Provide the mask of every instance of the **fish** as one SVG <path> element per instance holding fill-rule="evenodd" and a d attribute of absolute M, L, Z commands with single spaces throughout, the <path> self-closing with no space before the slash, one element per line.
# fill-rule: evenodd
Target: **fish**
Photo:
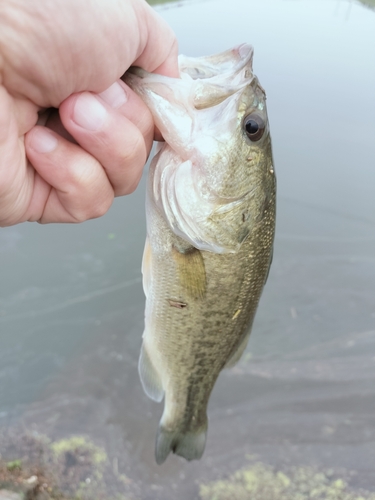
<path fill-rule="evenodd" d="M 139 361 L 139 374 L 145 392 L 152 400 L 160 402 L 164 399 L 164 409 L 156 436 L 155 457 L 158 464 L 164 463 L 170 451 L 189 460 L 201 459 L 205 446 L 208 422 L 207 407 L 210 395 L 222 369 L 234 366 L 246 348 L 257 307 L 272 261 L 276 211 L 276 182 L 266 103 L 266 94 L 252 70 L 253 48 L 247 43 L 212 56 L 196 57 L 179 56 L 180 79 L 151 73 L 139 68 L 133 68 L 125 75 L 125 81 L 143 100 L 150 109 L 157 127 L 164 138 L 149 167 L 146 201 L 147 235 L 142 263 L 143 285 L 146 298 L 143 340 Z"/>

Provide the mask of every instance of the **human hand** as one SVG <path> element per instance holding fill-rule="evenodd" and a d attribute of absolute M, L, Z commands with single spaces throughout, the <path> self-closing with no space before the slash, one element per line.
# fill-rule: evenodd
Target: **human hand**
<path fill-rule="evenodd" d="M 7 226 L 26 221 L 51 222 L 79 222 L 102 215 L 109 209 L 114 197 L 132 192 L 137 185 L 152 145 L 154 126 L 150 112 L 143 102 L 120 78 L 132 64 L 169 76 L 178 76 L 176 39 L 168 25 L 142 0 L 33 0 L 4 0 L 0 6 L 0 226 Z M 45 126 L 35 124 L 44 116 Z"/>

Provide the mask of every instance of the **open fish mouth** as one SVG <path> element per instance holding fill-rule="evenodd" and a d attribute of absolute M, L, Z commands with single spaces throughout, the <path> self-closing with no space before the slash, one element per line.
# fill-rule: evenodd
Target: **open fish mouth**
<path fill-rule="evenodd" d="M 200 80 L 195 89 L 194 105 L 196 109 L 203 109 L 218 104 L 251 82 L 254 77 L 252 72 L 253 48 L 247 44 L 243 44 L 239 46 L 219 54 L 198 58 L 194 58 L 183 56 L 179 56 L 179 61 L 181 76 L 183 78 L 187 76 L 195 80 Z"/>
<path fill-rule="evenodd" d="M 183 81 L 195 81 L 191 103 L 195 109 L 203 109 L 217 105 L 230 96 L 250 84 L 255 78 L 252 71 L 253 51 L 252 45 L 247 44 L 243 44 L 219 54 L 196 58 L 179 55 L 180 76 Z M 147 81 L 149 73 L 140 68 L 134 67 L 129 70 L 126 77 L 126 81 L 131 87 L 134 85 L 142 85 L 139 80 Z M 152 79 L 155 84 L 160 83 L 165 83 L 167 77 L 152 75 Z M 154 85 L 153 91 L 163 97 L 167 96 L 160 86 Z"/>
<path fill-rule="evenodd" d="M 218 76 L 222 79 L 227 74 L 235 75 L 252 64 L 253 54 L 253 49 L 251 45 L 247 44 L 242 44 L 238 46 L 218 54 L 195 58 L 182 55 L 179 56 L 179 62 L 180 72 L 188 74 L 194 79 L 198 78 L 202 79 L 211 78 Z"/>

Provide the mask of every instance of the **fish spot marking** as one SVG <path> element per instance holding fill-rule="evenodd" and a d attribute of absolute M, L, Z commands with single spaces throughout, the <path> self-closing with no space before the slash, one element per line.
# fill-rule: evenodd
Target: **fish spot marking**
<path fill-rule="evenodd" d="M 232 320 L 234 320 L 238 317 L 241 312 L 241 309 L 238 309 L 234 314 L 232 317 Z"/>
<path fill-rule="evenodd" d="M 169 304 L 172 308 L 173 307 L 180 309 L 183 309 L 187 307 L 188 305 L 188 304 L 183 302 L 171 299 L 168 299 Z"/>
<path fill-rule="evenodd" d="M 250 216 L 249 210 L 247 210 L 242 213 L 242 222 L 244 223 L 249 220 Z"/>

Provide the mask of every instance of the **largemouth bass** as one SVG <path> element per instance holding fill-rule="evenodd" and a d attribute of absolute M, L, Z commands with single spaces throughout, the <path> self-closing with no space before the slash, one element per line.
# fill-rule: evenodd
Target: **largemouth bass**
<path fill-rule="evenodd" d="M 147 236 L 142 265 L 144 291 L 146 296 L 145 327 L 139 363 L 139 372 L 144 390 L 152 400 L 161 401 L 165 396 L 165 405 L 156 440 L 156 462 L 162 463 L 171 451 L 189 460 L 201 458 L 205 447 L 207 426 L 207 406 L 210 394 L 221 370 L 236 363 L 245 349 L 261 293 L 269 272 L 274 238 L 276 186 L 264 92 L 252 70 L 253 48 L 245 44 L 217 55 L 199 58 L 179 57 L 181 80 L 148 73 L 138 68 L 126 76 L 126 81 L 142 98 L 151 110 L 156 124 L 165 140 L 152 162 L 148 178 L 147 199 Z"/>

